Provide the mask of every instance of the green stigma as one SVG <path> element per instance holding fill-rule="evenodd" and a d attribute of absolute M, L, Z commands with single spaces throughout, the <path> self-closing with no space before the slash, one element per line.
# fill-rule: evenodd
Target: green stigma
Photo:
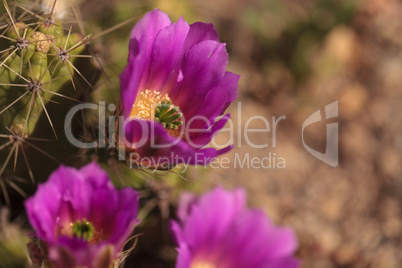
<path fill-rule="evenodd" d="M 167 101 L 162 101 L 155 109 L 155 120 L 161 123 L 165 128 L 170 129 L 176 129 L 181 125 L 183 124 L 183 121 L 179 121 L 183 114 L 179 112 L 178 113 L 179 107 L 175 106 L 173 106 L 171 101 L 165 102 Z"/>
<path fill-rule="evenodd" d="M 93 237 L 95 231 L 92 223 L 89 222 L 85 219 L 80 220 L 82 221 L 78 220 L 73 224 L 72 225 L 72 230 L 74 237 L 77 237 L 85 240 L 88 241 Z"/>

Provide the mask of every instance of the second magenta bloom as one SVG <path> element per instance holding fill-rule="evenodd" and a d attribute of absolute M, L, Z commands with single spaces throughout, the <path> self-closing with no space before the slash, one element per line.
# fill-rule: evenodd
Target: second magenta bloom
<path fill-rule="evenodd" d="M 213 190 L 199 197 L 186 193 L 181 196 L 178 209 L 178 221 L 171 221 L 171 230 L 177 246 L 178 254 L 176 268 L 298 268 L 300 264 L 294 256 L 297 246 L 297 240 L 293 231 L 287 228 L 274 226 L 269 218 L 260 210 L 251 209 L 246 206 L 246 195 L 244 189 L 237 189 L 233 191 L 228 191 L 218 187 Z"/>
<path fill-rule="evenodd" d="M 79 170 L 62 166 L 52 174 L 46 183 L 39 185 L 37 192 L 25 202 L 28 218 L 39 239 L 44 246 L 45 256 L 55 267 L 60 268 L 85 267 L 89 268 L 110 267 L 118 259 L 126 241 L 139 221 L 137 217 L 139 206 L 139 194 L 134 190 L 129 188 L 117 190 L 112 185 L 106 172 L 101 169 L 97 164 L 92 163 Z"/>

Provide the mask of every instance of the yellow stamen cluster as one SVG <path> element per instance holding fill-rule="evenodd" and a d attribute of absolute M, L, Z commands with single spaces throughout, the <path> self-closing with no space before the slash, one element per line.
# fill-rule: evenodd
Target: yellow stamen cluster
<path fill-rule="evenodd" d="M 136 102 L 133 106 L 131 113 L 131 117 L 148 120 L 154 120 L 155 118 L 155 113 L 154 111 L 157 105 L 163 101 L 167 102 L 171 100 L 167 94 L 163 95 L 159 92 L 146 89 L 142 92 L 140 94 L 137 98 Z"/>

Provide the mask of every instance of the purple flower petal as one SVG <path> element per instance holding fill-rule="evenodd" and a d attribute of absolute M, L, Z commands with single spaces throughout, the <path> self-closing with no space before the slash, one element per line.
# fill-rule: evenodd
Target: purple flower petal
<path fill-rule="evenodd" d="M 224 44 L 214 41 L 208 40 L 199 43 L 190 48 L 184 55 L 182 69 L 183 75 L 183 79 L 180 85 L 175 90 L 171 92 L 171 97 L 176 104 L 184 111 L 199 101 L 201 97 L 205 96 L 214 86 L 218 84 L 223 77 L 226 71 L 226 66 L 228 62 L 228 55 Z"/>
<path fill-rule="evenodd" d="M 117 259 L 119 253 L 122 249 L 125 242 L 138 222 L 137 217 L 139 205 L 138 195 L 133 189 L 124 189 L 117 191 L 110 182 L 108 175 L 96 163 L 92 163 L 79 170 L 62 166 L 52 174 L 46 183 L 39 185 L 37 192 L 25 202 L 28 218 L 32 226 L 36 231 L 38 236 L 48 247 L 48 258 L 59 267 L 72 267 L 76 266 L 99 267 L 100 259 L 113 261 Z M 75 236 L 71 225 L 84 220 L 94 227 L 94 234 L 90 241 Z M 113 256 L 109 256 L 112 252 Z"/>
<path fill-rule="evenodd" d="M 186 244 L 182 244 L 177 250 L 178 252 L 178 256 L 176 264 L 176 268 L 189 268 L 191 263 L 190 264 L 191 259 L 191 255 L 190 250 Z"/>
<path fill-rule="evenodd" d="M 183 192 L 180 196 L 179 205 L 180 203 L 180 205 L 177 210 L 177 215 L 180 221 L 184 222 L 185 221 L 186 221 L 191 211 L 191 208 L 193 204 L 197 199 L 197 197 L 193 194 L 189 192 Z"/>
<path fill-rule="evenodd" d="M 245 193 L 242 189 L 229 192 L 219 187 L 195 200 L 186 198 L 179 205 L 178 211 L 186 216 L 180 216 L 180 223 L 172 222 L 171 228 L 178 250 L 178 255 L 176 268 L 189 268 L 195 264 L 208 263 L 214 267 L 227 268 L 272 268 L 295 268 L 299 266 L 299 261 L 293 257 L 297 244 L 295 234 L 289 229 L 273 226 L 263 212 L 247 209 L 245 202 Z"/>
<path fill-rule="evenodd" d="M 219 42 L 219 37 L 217 32 L 215 29 L 213 24 L 207 23 L 196 22 L 190 25 L 190 29 L 187 36 L 185 44 L 182 51 L 186 51 L 196 44 L 197 44 L 203 41 L 210 40 L 214 41 Z"/>
<path fill-rule="evenodd" d="M 176 23 L 171 23 L 166 14 L 156 10 L 145 15 L 134 28 L 131 37 L 130 50 L 128 63 L 121 77 L 122 97 L 124 116 L 128 119 L 135 105 L 135 112 L 132 119 L 142 119 L 153 122 L 152 109 L 164 99 L 170 98 L 172 105 L 178 107 L 184 116 L 178 120 L 190 122 L 192 133 L 178 140 L 173 132 L 162 128 L 161 125 L 138 127 L 139 122 L 127 123 L 126 136 L 132 146 L 128 145 L 129 150 L 134 149 L 142 158 L 149 157 L 157 162 L 163 157 L 180 159 L 171 163 L 170 168 L 180 162 L 207 164 L 214 157 L 230 150 L 231 146 L 218 150 L 211 148 L 201 148 L 208 144 L 216 133 L 222 128 L 227 119 L 216 120 L 237 97 L 239 76 L 226 71 L 228 60 L 225 44 L 220 43 L 218 35 L 213 25 L 197 22 L 189 26 L 182 18 Z M 155 140 L 164 145 L 177 141 L 170 146 L 161 147 L 153 146 Z M 185 134 L 188 125 L 184 124 L 178 128 Z M 144 138 L 153 140 L 137 144 Z M 155 99 L 156 94 L 160 94 L 161 99 Z M 147 90 L 149 95 L 142 95 Z M 142 98 L 136 102 L 138 95 Z M 139 103 L 147 102 L 145 106 Z M 200 156 L 197 161 L 196 154 Z M 141 116 L 137 113 L 141 111 Z"/>
<path fill-rule="evenodd" d="M 129 116 L 137 95 L 140 89 L 144 84 L 148 75 L 151 62 L 151 55 L 154 41 L 159 32 L 171 24 L 169 17 L 164 13 L 157 9 L 146 14 L 136 25 L 132 31 L 130 40 L 128 64 L 120 78 L 121 79 L 122 99 L 125 116 Z"/>
<path fill-rule="evenodd" d="M 206 146 L 217 133 L 224 127 L 226 123 L 230 118 L 230 114 L 227 114 L 212 125 L 212 127 L 207 131 L 203 133 L 201 132 L 196 134 L 198 134 L 199 135 L 190 136 L 191 142 L 196 145 L 202 147 Z"/>
<path fill-rule="evenodd" d="M 145 87 L 151 90 L 163 91 L 166 88 L 173 87 L 176 83 L 182 56 L 182 51 L 190 26 L 181 17 L 178 22 L 170 25 L 159 32 L 154 41 L 153 49 L 152 51 L 149 77 Z"/>
<path fill-rule="evenodd" d="M 142 120 L 137 120 L 133 119 L 126 125 L 125 134 L 128 140 L 133 143 L 140 158 L 147 158 L 150 162 L 151 166 L 158 165 L 167 167 L 173 164 L 173 166 L 182 163 L 193 165 L 202 165 L 207 164 L 219 155 L 225 153 L 232 148 L 231 146 L 218 150 L 211 148 L 207 148 L 201 149 L 190 146 L 188 143 L 176 137 L 170 136 L 164 128 L 158 123 Z"/>

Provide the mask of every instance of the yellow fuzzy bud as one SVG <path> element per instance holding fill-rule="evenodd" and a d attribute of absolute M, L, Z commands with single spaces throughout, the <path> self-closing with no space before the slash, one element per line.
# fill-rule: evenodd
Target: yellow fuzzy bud
<path fill-rule="evenodd" d="M 44 34 L 40 32 L 35 32 L 32 37 L 36 42 L 36 51 L 46 53 L 48 52 L 50 48 L 51 38 L 49 38 Z"/>

